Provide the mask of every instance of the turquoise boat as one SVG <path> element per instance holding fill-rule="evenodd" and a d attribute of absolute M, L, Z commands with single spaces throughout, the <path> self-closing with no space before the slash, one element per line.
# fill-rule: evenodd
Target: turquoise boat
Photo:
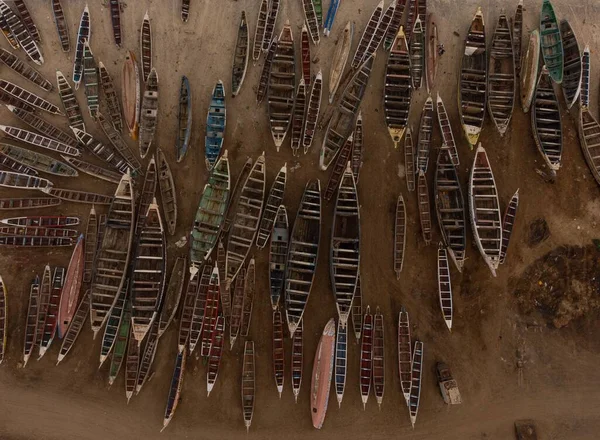
<path fill-rule="evenodd" d="M 558 23 L 552 4 L 549 0 L 544 0 L 540 17 L 540 24 L 541 44 L 543 60 L 548 70 L 550 76 L 555 83 L 561 84 L 563 79 L 563 61 L 564 57 L 562 40 Z"/>
<path fill-rule="evenodd" d="M 206 166 L 209 171 L 213 168 L 219 157 L 223 143 L 226 121 L 225 94 L 223 83 L 220 79 L 213 90 L 211 102 L 208 113 L 206 126 L 205 149 L 205 156 Z"/>

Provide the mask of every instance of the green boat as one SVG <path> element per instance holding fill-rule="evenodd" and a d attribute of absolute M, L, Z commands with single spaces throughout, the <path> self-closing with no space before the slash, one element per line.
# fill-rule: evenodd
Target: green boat
<path fill-rule="evenodd" d="M 313 5 L 319 26 L 322 26 L 323 22 L 322 15 L 322 0 L 312 0 Z"/>
<path fill-rule="evenodd" d="M 204 188 L 202 196 L 199 204 L 191 233 L 190 258 L 191 262 L 190 271 L 193 274 L 197 272 L 216 244 L 222 226 L 224 221 L 228 203 L 230 191 L 230 175 L 229 164 L 227 156 L 227 151 L 225 151 L 213 169 L 207 183 Z"/>
<path fill-rule="evenodd" d="M 558 84 L 562 83 L 563 77 L 563 46 L 558 22 L 552 5 L 549 0 L 544 0 L 541 13 L 540 20 L 541 45 L 544 64 L 545 64 L 553 81 Z"/>
<path fill-rule="evenodd" d="M 10 144 L 0 143 L 0 154 L 8 157 L 22 165 L 29 167 L 42 172 L 64 177 L 74 177 L 78 176 L 77 170 L 65 163 L 57 160 L 49 156 Z"/>
<path fill-rule="evenodd" d="M 131 318 L 131 302 L 128 300 L 126 304 L 124 312 L 121 321 L 119 325 L 117 338 L 114 344 L 109 375 L 109 385 L 112 385 L 118 374 L 126 354 L 127 346 L 130 334 Z"/>

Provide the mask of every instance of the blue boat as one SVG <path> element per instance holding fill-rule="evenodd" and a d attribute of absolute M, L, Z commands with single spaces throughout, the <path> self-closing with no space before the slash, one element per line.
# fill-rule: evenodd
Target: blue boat
<path fill-rule="evenodd" d="M 328 37 L 330 33 L 333 26 L 333 23 L 341 0 L 331 0 L 325 21 L 323 25 L 324 29 L 324 35 Z"/>
<path fill-rule="evenodd" d="M 208 113 L 206 127 L 207 132 L 205 139 L 205 156 L 206 166 L 209 171 L 212 169 L 219 157 L 222 148 L 226 122 L 225 93 L 223 84 L 220 79 L 213 90 L 211 102 Z"/>
<path fill-rule="evenodd" d="M 192 99 L 190 85 L 188 78 L 186 76 L 182 76 L 179 99 L 178 122 L 178 127 L 176 147 L 177 162 L 181 162 L 187 153 L 190 141 L 192 124 Z"/>

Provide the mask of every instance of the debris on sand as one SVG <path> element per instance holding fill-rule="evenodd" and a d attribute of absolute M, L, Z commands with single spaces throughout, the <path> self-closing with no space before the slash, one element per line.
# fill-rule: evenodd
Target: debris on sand
<path fill-rule="evenodd" d="M 538 218 L 531 223 L 529 227 L 528 243 L 529 247 L 533 247 L 548 239 L 550 236 L 550 231 L 547 222 L 542 218 Z"/>

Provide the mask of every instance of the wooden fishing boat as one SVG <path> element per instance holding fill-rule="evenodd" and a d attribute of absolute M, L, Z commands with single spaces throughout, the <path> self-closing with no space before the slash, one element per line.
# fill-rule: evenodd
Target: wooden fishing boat
<path fill-rule="evenodd" d="M 277 151 L 282 145 L 291 124 L 293 108 L 294 108 L 295 74 L 295 54 L 293 36 L 289 23 L 286 23 L 280 34 L 276 50 L 272 61 L 267 94 L 269 106 L 269 116 L 271 132 Z"/>
<path fill-rule="evenodd" d="M 356 286 L 360 263 L 360 213 L 358 196 L 353 173 L 349 162 L 348 162 L 338 189 L 332 227 L 330 251 L 330 276 L 338 314 L 341 325 L 345 327 L 351 312 L 351 306 Z"/>
<path fill-rule="evenodd" d="M 214 387 L 217 378 L 220 364 L 223 350 L 224 342 L 225 317 L 220 314 L 217 319 L 208 357 L 207 372 L 207 397 Z"/>
<path fill-rule="evenodd" d="M 385 119 L 388 130 L 394 144 L 394 148 L 397 148 L 402 138 L 408 124 L 408 119 L 410 111 L 412 94 L 410 57 L 408 51 L 407 41 L 404 32 L 403 27 L 401 26 L 393 42 L 387 62 L 385 75 L 384 96 L 384 105 Z"/>
<path fill-rule="evenodd" d="M 302 381 L 303 359 L 303 325 L 301 320 L 292 338 L 291 371 L 291 376 L 292 388 L 296 404 L 301 386 Z"/>
<path fill-rule="evenodd" d="M 226 284 L 230 285 L 243 265 L 254 242 L 257 231 L 260 221 L 264 200 L 266 167 L 264 153 L 256 160 L 242 188 L 229 236 L 227 247 L 226 264 Z"/>
<path fill-rule="evenodd" d="M 285 304 L 286 316 L 289 332 L 292 337 L 301 320 L 308 301 L 317 265 L 320 239 L 321 223 L 321 193 L 320 180 L 309 180 L 306 186 L 299 207 L 292 231 L 288 251 L 285 282 Z"/>
<path fill-rule="evenodd" d="M 139 127 L 140 113 L 140 103 L 141 99 L 140 92 L 140 74 L 135 55 L 132 51 L 129 51 L 126 56 L 122 71 L 121 82 L 122 104 L 124 116 L 129 132 L 130 136 L 133 140 L 137 140 Z"/>
<path fill-rule="evenodd" d="M 405 141 L 404 145 L 405 155 L 405 176 L 407 184 L 407 189 L 411 192 L 415 190 L 415 178 L 416 172 L 414 148 L 413 144 L 412 135 L 412 131 L 410 127 L 407 127 L 405 134 Z"/>
<path fill-rule="evenodd" d="M 153 142 L 156 130 L 158 117 L 159 95 L 159 87 L 158 76 L 156 71 L 153 67 L 147 79 L 141 105 L 139 132 L 139 144 L 140 156 L 142 159 L 146 157 Z"/>
<path fill-rule="evenodd" d="M 427 40 L 426 57 L 426 78 L 427 90 L 429 94 L 433 90 L 437 74 L 438 56 L 438 38 L 437 27 L 433 13 L 429 13 L 427 17 L 426 36 Z"/>
<path fill-rule="evenodd" d="M 187 352 L 187 346 L 189 341 L 189 337 L 191 325 L 191 322 L 198 293 L 200 280 L 200 274 L 197 272 L 190 272 L 190 276 L 186 286 L 186 292 L 184 297 L 184 301 L 182 305 L 180 319 L 180 324 L 178 336 L 178 352 Z"/>
<path fill-rule="evenodd" d="M 289 236 L 289 227 L 287 211 L 284 205 L 280 205 L 277 210 L 274 223 L 273 233 L 271 240 L 269 258 L 269 271 L 270 293 L 271 305 L 274 311 L 278 309 L 280 297 L 284 287 Z"/>
<path fill-rule="evenodd" d="M 285 192 L 287 177 L 287 164 L 284 164 L 279 171 L 270 189 L 260 223 L 257 237 L 256 244 L 259 249 L 263 249 L 266 245 L 272 232 L 282 205 Z M 287 225 L 287 219 L 284 223 Z M 285 211 L 285 206 L 282 210 Z M 287 218 L 287 213 L 282 213 L 285 214 Z"/>
<path fill-rule="evenodd" d="M 101 367 L 113 349 L 125 311 L 125 307 L 128 301 L 130 301 L 129 290 L 129 279 L 126 279 L 117 297 L 115 304 L 111 310 L 104 331 L 101 345 L 100 362 L 99 368 Z"/>
<path fill-rule="evenodd" d="M 24 189 L 38 189 L 42 190 L 52 188 L 53 183 L 46 179 L 39 177 L 7 171 L 0 171 L 0 186 L 5 187 Z"/>
<path fill-rule="evenodd" d="M 74 168 L 87 174 L 103 180 L 118 184 L 122 176 L 122 173 L 119 173 L 105 169 L 89 162 L 85 162 L 75 158 L 63 156 L 64 160 Z"/>
<path fill-rule="evenodd" d="M 255 62 L 260 58 L 265 32 L 266 22 L 269 9 L 269 0 L 262 0 L 260 5 L 254 39 L 253 48 L 253 53 L 252 57 Z"/>
<path fill-rule="evenodd" d="M 0 102 L 6 105 L 12 105 L 20 108 L 26 111 L 31 112 L 37 111 L 34 107 L 15 97 L 10 95 L 4 91 L 0 90 Z M 1 14 L 0 17 L 1 20 Z"/>
<path fill-rule="evenodd" d="M 82 203 L 100 205 L 110 205 L 113 201 L 113 196 L 81 191 L 59 188 L 50 186 L 42 189 L 45 193 L 57 198 L 70 202 Z"/>
<path fill-rule="evenodd" d="M 344 71 L 349 55 L 350 50 L 352 45 L 352 41 L 354 32 L 354 22 L 349 21 L 346 25 L 340 32 L 338 39 L 337 46 L 333 56 L 329 78 L 329 103 L 333 103 L 334 97 L 341 82 Z M 338 0 L 332 0 L 331 5 L 335 1 L 340 1 Z"/>
<path fill-rule="evenodd" d="M 312 84 L 311 90 L 308 99 L 304 130 L 303 129 L 302 143 L 304 154 L 307 154 L 312 144 L 317 124 L 320 107 L 323 84 L 322 83 L 322 72 L 319 70 Z"/>
<path fill-rule="evenodd" d="M 455 140 L 449 118 L 443 101 L 438 92 L 437 97 L 437 116 L 443 143 L 440 149 L 443 151 L 447 151 L 454 166 L 459 167 L 460 162 Z"/>
<path fill-rule="evenodd" d="M 32 198 L 0 198 L 0 210 L 14 210 L 35 209 L 39 209 L 49 207 L 53 207 L 58 206 L 61 202 L 61 200 L 50 197 L 36 197 Z"/>
<path fill-rule="evenodd" d="M 432 229 L 431 212 L 428 187 L 426 176 L 423 170 L 419 170 L 417 190 L 419 213 L 422 234 L 425 244 L 428 245 L 431 241 Z"/>
<path fill-rule="evenodd" d="M 245 344 L 243 359 L 242 380 L 242 400 L 243 414 L 244 422 L 248 432 L 252 421 L 254 409 L 255 399 L 255 358 L 254 341 L 246 341 Z"/>
<path fill-rule="evenodd" d="M 181 7 L 181 18 L 184 23 L 186 23 L 187 22 L 189 18 L 190 0 L 182 0 Z"/>
<path fill-rule="evenodd" d="M 406 0 L 397 0 L 390 22 L 385 33 L 383 41 L 384 45 L 384 50 L 388 51 L 391 49 L 398 32 L 401 26 L 403 19 L 403 15 L 405 8 Z"/>
<path fill-rule="evenodd" d="M 406 245 L 406 231 L 407 223 L 406 208 L 403 196 L 399 195 L 396 207 L 394 239 L 394 269 L 398 280 L 400 279 L 400 275 L 402 271 L 404 256 Z"/>
<path fill-rule="evenodd" d="M 415 344 L 412 360 L 411 373 L 411 382 L 409 404 L 409 408 L 411 423 L 414 429 L 419 406 L 421 387 L 422 373 L 422 366 L 424 353 L 423 349 L 424 349 L 422 341 L 416 341 Z"/>
<path fill-rule="evenodd" d="M 93 267 L 94 267 L 94 261 L 99 240 L 98 237 L 99 234 L 98 221 L 95 208 L 92 204 L 88 218 L 88 223 L 87 221 L 83 250 L 83 268 L 82 281 L 87 284 L 91 283 Z M 67 274 L 67 280 L 69 280 L 69 274 Z M 73 301 L 71 299 L 71 306 L 73 305 Z M 77 290 L 77 294 L 79 294 L 79 290 Z"/>
<path fill-rule="evenodd" d="M 317 429 L 321 429 L 325 419 L 328 403 L 334 363 L 336 336 L 335 320 L 332 317 L 325 326 L 317 347 L 313 364 L 310 399 L 313 426 Z"/>
<path fill-rule="evenodd" d="M 91 20 L 87 4 L 83 11 L 80 21 L 78 30 L 73 69 L 73 76 L 72 78 L 76 91 L 79 87 L 83 73 L 83 54 L 84 42 L 91 38 Z"/>
<path fill-rule="evenodd" d="M 449 264 L 447 251 L 443 244 L 440 241 L 438 248 L 438 289 L 440 305 L 443 317 L 446 325 L 451 332 L 452 329 L 453 306 L 452 295 L 452 290 Z"/>
<path fill-rule="evenodd" d="M 74 177 L 78 176 L 77 170 L 68 165 L 53 158 L 27 149 L 4 143 L 0 143 L 0 153 L 25 166 L 46 173 L 58 176 L 67 177 Z"/>
<path fill-rule="evenodd" d="M 24 61 L 4 48 L 0 48 L 0 60 L 7 66 L 22 77 L 37 85 L 44 90 L 51 91 L 53 87 L 52 83 L 42 76 L 42 74 L 32 67 L 28 66 Z"/>
<path fill-rule="evenodd" d="M 177 353 L 174 372 L 171 380 L 163 424 L 163 427 L 161 431 L 166 428 L 173 417 L 176 409 L 178 405 L 182 387 L 186 360 L 186 349 Z"/>
<path fill-rule="evenodd" d="M 465 42 L 465 47 L 462 59 L 459 80 L 459 114 L 463 131 L 472 149 L 476 145 L 483 126 L 487 96 L 487 55 L 485 39 L 485 29 L 482 10 L 479 6 L 470 27 Z"/>
<path fill-rule="evenodd" d="M 600 185 L 600 125 L 591 113 L 588 106 L 582 106 L 580 107 L 579 120 L 579 130 L 578 130 L 581 148 L 587 164 L 596 182 Z"/>
<path fill-rule="evenodd" d="M 342 325 L 341 320 L 338 321 L 337 330 L 335 350 L 335 376 L 334 374 L 335 381 L 336 395 L 339 407 L 341 407 L 345 388 L 347 373 L 347 333 L 348 325 Z"/>
<path fill-rule="evenodd" d="M 73 246 L 73 239 L 70 237 L 52 237 L 42 236 L 2 235 L 0 238 L 0 246 L 23 247 L 48 247 L 69 246 Z"/>
<path fill-rule="evenodd" d="M 366 405 L 370 393 L 373 368 L 373 316 L 370 312 L 370 306 L 367 306 L 363 321 L 363 327 L 361 343 L 360 370 L 360 385 L 361 397 L 363 405 L 363 409 L 366 409 Z"/>
<path fill-rule="evenodd" d="M 513 49 L 515 69 L 515 75 L 518 79 L 520 77 L 521 67 L 521 47 L 522 43 L 523 21 L 523 0 L 519 0 L 519 1 L 512 24 L 511 29 Z"/>
<path fill-rule="evenodd" d="M 211 283 L 213 269 L 212 262 L 209 260 L 203 267 L 198 290 L 196 296 L 191 316 L 189 328 L 189 351 L 191 355 L 197 345 L 201 340 L 202 333 L 209 286 Z"/>
<path fill-rule="evenodd" d="M 152 57 L 152 36 L 150 19 L 146 10 L 142 23 L 140 34 L 141 63 L 142 71 L 142 77 L 144 82 L 148 82 L 148 78 L 153 68 Z"/>
<path fill-rule="evenodd" d="M 7 289 L 1 276 L 0 279 L 0 341 L 0 364 L 4 359 L 6 351 L 6 346 L 8 329 L 7 308 Z"/>
<path fill-rule="evenodd" d="M 219 270 L 219 276 L 220 280 L 227 280 L 226 279 L 226 252 L 225 247 L 223 243 L 223 237 L 219 241 L 217 248 L 217 263 Z M 228 289 L 224 281 L 223 283 L 220 296 L 223 315 L 228 319 L 231 315 L 231 298 L 230 285 Z"/>
<path fill-rule="evenodd" d="M 329 36 L 336 16 L 340 1 L 341 0 L 332 0 L 329 4 L 327 15 L 324 23 L 323 24 L 323 33 L 325 36 Z"/>
<path fill-rule="evenodd" d="M 269 3 L 269 11 L 266 20 L 264 35 L 262 43 L 262 48 L 263 52 L 267 52 L 269 44 L 273 37 L 275 33 L 276 23 L 280 4 L 280 0 L 271 0 Z"/>
<path fill-rule="evenodd" d="M 448 151 L 441 150 L 437 160 L 434 188 L 435 194 L 435 202 L 438 224 L 441 231 L 444 243 L 448 249 L 448 251 L 458 270 L 461 272 L 464 265 L 466 250 L 466 224 L 465 205 L 457 169 L 452 163 Z"/>
<path fill-rule="evenodd" d="M 113 124 L 109 121 L 99 112 L 96 113 L 97 121 L 106 137 L 108 138 L 113 148 L 102 147 L 102 150 L 107 149 L 107 156 L 109 153 L 117 156 L 113 161 L 121 172 L 125 173 L 128 166 L 130 168 L 133 175 L 139 174 L 142 168 L 141 163 L 133 153 L 131 149 L 125 142 L 118 131 L 115 129 Z M 102 144 L 98 143 L 95 149 L 99 149 Z M 121 158 L 125 160 L 125 164 L 121 159 Z M 102 155 L 98 156 L 102 159 Z"/>
<path fill-rule="evenodd" d="M 29 301 L 25 326 L 25 334 L 23 356 L 23 367 L 25 367 L 35 347 L 37 332 L 39 301 L 40 284 L 39 275 L 36 275 L 35 279 L 32 283 L 30 289 Z"/>
<path fill-rule="evenodd" d="M 305 21 L 303 24 L 302 34 L 309 33 L 313 44 L 318 45 L 320 41 L 319 24 L 317 18 L 315 9 L 314 4 L 312 0 L 302 0 L 303 9 L 304 11 Z M 308 23 L 308 30 L 305 28 Z M 302 46 L 304 49 L 304 44 Z M 310 55 L 309 58 L 310 61 Z"/>
<path fill-rule="evenodd" d="M 160 312 L 157 331 L 158 337 L 161 337 L 170 325 L 174 318 L 178 308 L 181 299 L 185 278 L 185 270 L 187 267 L 187 258 L 183 257 L 177 257 L 171 273 L 163 299 Z"/>
<path fill-rule="evenodd" d="M 317 18 L 317 23 L 319 28 L 323 23 L 323 16 L 322 11 L 323 13 L 322 1 L 320 0 L 313 0 L 313 5 L 315 10 L 315 14 Z"/>
<path fill-rule="evenodd" d="M 207 290 L 204 314 L 202 322 L 201 343 L 201 356 L 209 356 L 215 335 L 215 331 L 217 323 L 217 319 L 219 314 L 220 292 L 220 285 L 219 270 L 216 263 L 211 274 L 209 284 Z"/>
<path fill-rule="evenodd" d="M 11 226 L 29 227 L 52 228 L 65 228 L 71 226 L 77 226 L 80 221 L 78 217 L 50 216 L 27 216 L 25 217 L 16 217 L 0 219 L 0 223 Z"/>
<path fill-rule="evenodd" d="M 492 46 L 490 52 L 488 86 L 488 97 L 487 104 L 490 115 L 495 125 L 501 136 L 505 134 L 511 119 L 514 107 L 515 93 L 516 85 L 514 55 L 510 27 L 506 15 L 502 13 L 499 17 L 496 29 L 493 35 Z"/>
<path fill-rule="evenodd" d="M 204 188 L 202 196 L 199 203 L 190 237 L 190 260 L 191 262 L 190 271 L 197 272 L 199 268 L 210 254 L 215 246 L 224 222 L 229 201 L 230 187 L 230 172 L 227 149 L 221 157 L 211 172 L 207 183 Z M 221 281 L 225 284 L 225 279 Z"/>
<path fill-rule="evenodd" d="M 110 75 L 104 64 L 100 60 L 99 65 L 100 82 L 103 92 L 105 101 L 108 111 L 108 116 L 112 125 L 117 132 L 122 132 L 122 115 L 119 101 L 114 84 Z"/>
<path fill-rule="evenodd" d="M 83 65 L 84 69 L 83 74 L 85 91 L 88 109 L 92 118 L 94 120 L 99 109 L 99 86 L 100 82 L 98 68 L 92 52 L 89 45 L 89 41 L 86 40 L 84 44 L 83 61 Z"/>
<path fill-rule="evenodd" d="M 69 126 L 72 128 L 77 128 L 85 131 L 85 126 L 82 113 L 79 105 L 72 88 L 69 84 L 67 79 L 60 70 L 56 70 L 56 76 L 59 95 L 66 115 L 69 120 Z"/>
<path fill-rule="evenodd" d="M 361 61 L 363 62 L 365 61 L 374 54 L 375 54 L 381 43 L 384 37 L 393 15 L 397 2 L 397 0 L 392 0 L 385 11 L 382 15 L 377 26 L 373 35 L 369 43 Z"/>
<path fill-rule="evenodd" d="M 24 102 L 33 107 L 47 112 L 52 114 L 63 115 L 57 106 L 26 90 L 6 80 L 0 79 L 0 90 L 9 96 Z"/>
<path fill-rule="evenodd" d="M 113 384 L 121 368 L 123 361 L 127 355 L 127 350 L 128 344 L 131 334 L 131 306 L 129 298 L 125 304 L 123 315 L 119 325 L 113 349 L 113 351 L 109 369 L 109 386 Z"/>
<path fill-rule="evenodd" d="M 372 358 L 373 368 L 373 385 L 375 397 L 380 408 L 383 400 L 385 383 L 385 360 L 384 337 L 384 327 L 383 316 L 380 311 L 380 307 L 377 307 L 374 319 L 373 346 Z"/>
<path fill-rule="evenodd" d="M 7 105 L 6 107 L 16 116 L 31 127 L 42 133 L 46 136 L 68 145 L 77 149 L 78 145 L 77 140 L 69 134 L 61 130 L 34 114 L 13 105 Z"/>
<path fill-rule="evenodd" d="M 230 349 L 231 351 L 239 333 L 243 310 L 244 291 L 246 270 L 243 266 L 235 280 L 234 293 L 233 292 L 230 326 Z"/>
<path fill-rule="evenodd" d="M 53 16 L 59 39 L 63 52 L 70 53 L 70 43 L 69 28 L 60 0 L 52 0 L 51 3 L 53 12 Z"/>
<path fill-rule="evenodd" d="M 496 270 L 499 264 L 500 252 L 502 240 L 502 224 L 497 189 L 494 177 L 486 151 L 480 144 L 477 149 L 469 180 L 469 204 L 472 229 L 476 244 L 484 260 L 489 267 L 493 275 L 496 276 Z"/>
<path fill-rule="evenodd" d="M 37 36 L 39 40 L 39 35 L 36 30 L 35 34 L 31 35 L 26 22 L 18 17 L 4 1 L 0 1 L 0 12 L 3 16 L 9 28 L 12 35 L 18 44 L 25 52 L 30 59 L 37 65 L 42 65 L 44 61 L 40 48 L 33 37 Z M 7 36 L 10 44 L 11 39 Z M 32 20 L 30 23 L 34 27 Z M 17 0 L 18 3 L 21 0 Z"/>
<path fill-rule="evenodd" d="M 67 330 L 62 339 L 63 339 L 57 361 L 57 365 L 60 363 L 72 348 L 89 314 L 90 306 L 90 299 L 89 290 L 87 290 L 80 301 L 74 316 L 69 325 Z"/>
<path fill-rule="evenodd" d="M 280 398 L 283 390 L 284 382 L 285 362 L 284 339 L 282 314 L 278 309 L 273 312 L 273 333 L 272 337 L 273 351 L 272 353 L 273 357 L 273 368 L 276 387 Z"/>
<path fill-rule="evenodd" d="M 536 145 L 546 164 L 554 174 L 560 168 L 563 146 L 562 125 L 560 107 L 553 86 L 549 72 L 544 66 L 541 71 L 535 91 L 531 121 Z"/>
<path fill-rule="evenodd" d="M 422 171 L 426 174 L 428 167 L 433 131 L 434 112 L 432 99 L 430 95 L 425 103 L 421 114 L 421 118 L 419 128 L 417 146 L 417 172 Z"/>
<path fill-rule="evenodd" d="M 581 88 L 580 97 L 580 108 L 589 108 L 590 84 L 590 50 L 588 45 L 586 44 L 581 58 L 582 70 Z"/>
<path fill-rule="evenodd" d="M 113 167 L 123 174 L 124 174 L 130 169 L 129 164 L 117 150 L 110 145 L 106 145 L 96 140 L 88 133 L 72 126 L 72 130 L 80 144 L 84 146 L 97 157 Z"/>
<path fill-rule="evenodd" d="M 425 73 L 425 34 L 424 25 L 419 17 L 417 16 L 411 37 L 409 46 L 410 62 L 411 80 L 413 89 L 417 90 L 422 86 Z"/>
<path fill-rule="evenodd" d="M 81 154 L 80 150 L 71 146 L 47 137 L 25 130 L 10 126 L 0 125 L 0 130 L 13 139 L 39 147 L 54 151 L 55 152 L 72 156 L 80 156 Z"/>
<path fill-rule="evenodd" d="M 359 42 L 352 60 L 351 63 L 351 70 L 357 70 L 369 59 L 364 56 L 374 35 L 382 16 L 384 2 L 381 0 L 372 13 Z"/>
<path fill-rule="evenodd" d="M 6 19 L 3 14 L 0 14 L 0 30 L 1 28 L 3 34 L 12 48 L 16 50 L 20 48 L 19 42 L 17 41 L 8 24 Z"/>
<path fill-rule="evenodd" d="M 54 228 L 49 228 L 30 226 L 0 226 L 0 235 L 20 236 L 35 237 L 68 237 L 73 238 L 78 235 L 78 231 L 74 229 Z"/>
<path fill-rule="evenodd" d="M 140 392 L 143 386 L 147 381 L 156 353 L 159 340 L 158 333 L 158 321 L 155 320 L 147 337 L 143 348 L 140 352 L 141 355 L 136 379 L 135 390 L 136 396 Z"/>
<path fill-rule="evenodd" d="M 296 95 L 293 110 L 291 128 L 291 146 L 294 157 L 299 155 L 298 151 L 303 139 L 303 129 L 305 124 L 306 112 L 306 87 L 304 78 L 301 78 L 299 84 Z M 311 1 L 313 0 L 306 0 Z"/>
<path fill-rule="evenodd" d="M 91 286 L 91 327 L 96 335 L 106 320 L 109 312 L 116 301 L 118 293 L 122 287 L 129 264 L 135 214 L 135 199 L 132 184 L 132 177 L 126 173 L 122 178 L 117 188 L 109 210 L 103 239 L 97 251 Z"/>
<path fill-rule="evenodd" d="M 541 50 L 543 58 L 543 63 L 546 67 L 552 80 L 557 84 L 561 84 L 563 80 L 564 49 L 558 22 L 552 5 L 550 0 L 544 0 L 542 6 L 540 17 Z"/>
<path fill-rule="evenodd" d="M 503 217 L 502 226 L 502 242 L 500 252 L 500 264 L 503 264 L 505 262 L 507 251 L 509 246 L 510 240 L 514 226 L 516 216 L 519 202 L 519 190 L 518 188 L 512 197 L 507 207 Z"/>
<path fill-rule="evenodd" d="M 427 16 L 427 1 L 425 0 L 417 0 L 415 3 L 416 11 L 417 15 L 420 19 L 423 24 L 425 32 L 425 28 Z"/>
<path fill-rule="evenodd" d="M 137 237 L 144 225 L 146 218 L 146 214 L 151 204 L 155 202 L 157 184 L 158 186 L 156 164 L 154 156 L 152 156 L 148 164 L 146 171 L 138 205 L 138 211 L 135 228 L 135 233 Z"/>
<path fill-rule="evenodd" d="M 530 35 L 527 51 L 523 61 L 520 87 L 521 93 L 521 103 L 524 113 L 528 112 L 532 103 L 538 78 L 540 54 L 540 35 L 538 30 L 534 29 Z"/>
<path fill-rule="evenodd" d="M 157 148 L 156 156 L 157 158 L 158 178 L 158 182 L 161 195 L 161 201 L 163 212 L 167 225 L 167 229 L 170 235 L 174 235 L 177 221 L 177 209 L 176 190 L 171 170 L 161 149 Z"/>
<path fill-rule="evenodd" d="M 417 16 L 417 0 L 407 0 L 408 4 L 407 17 L 405 25 L 405 30 L 407 41 L 411 40 L 413 30 L 414 30 L 415 21 Z"/>
<path fill-rule="evenodd" d="M 249 262 L 246 271 L 245 281 L 241 324 L 240 325 L 240 334 L 243 336 L 248 336 L 251 320 L 254 298 L 256 293 L 255 272 L 255 261 L 253 256 Z"/>
<path fill-rule="evenodd" d="M 122 41 L 122 37 L 121 16 L 120 18 L 121 9 L 120 0 L 110 0 L 110 10 L 111 20 L 114 38 L 116 46 L 120 49 Z"/>
<path fill-rule="evenodd" d="M 140 362 L 140 345 L 134 338 L 133 328 L 130 328 L 130 334 L 127 346 L 127 349 L 125 361 L 125 383 L 126 397 L 128 402 L 133 395 L 137 382 L 137 378 Z"/>
<path fill-rule="evenodd" d="M 55 332 L 57 327 L 58 319 L 59 304 L 61 299 L 63 287 L 65 279 L 65 269 L 62 267 L 55 267 L 51 280 L 51 289 L 46 312 L 43 321 L 38 321 L 38 327 L 41 323 L 42 332 L 42 336 L 39 342 L 39 355 L 38 360 L 43 356 L 50 346 L 54 338 Z"/>
<path fill-rule="evenodd" d="M 188 150 L 191 138 L 192 118 L 192 98 L 190 84 L 188 79 L 186 76 L 182 76 L 179 98 L 178 115 L 178 126 L 176 146 L 177 162 L 181 162 L 185 156 Z"/>
<path fill-rule="evenodd" d="M 226 95 L 223 83 L 219 80 L 214 88 L 211 96 L 211 100 L 207 116 L 205 143 L 205 164 L 208 171 L 212 169 L 219 157 L 222 149 L 226 126 L 226 106 L 225 99 Z"/>
<path fill-rule="evenodd" d="M 37 318 L 35 342 L 35 347 L 41 346 L 44 332 L 44 327 L 50 301 L 52 290 L 52 273 L 49 265 L 46 265 L 44 269 L 39 291 L 37 306 Z"/>
<path fill-rule="evenodd" d="M 363 131 L 362 112 L 360 110 L 356 121 L 355 128 L 353 135 L 353 140 L 351 160 L 351 164 L 352 170 L 356 184 L 358 185 L 360 169 L 362 168 L 363 146 Z"/>
<path fill-rule="evenodd" d="M 242 11 L 240 23 L 237 36 L 232 69 L 232 98 L 238 95 L 241 89 L 246 74 L 250 50 L 250 48 L 248 24 L 245 11 Z"/>
<path fill-rule="evenodd" d="M 409 405 L 410 398 L 412 371 L 412 348 L 409 317 L 408 313 L 404 307 L 402 307 L 398 321 L 398 354 L 399 370 L 401 389 L 407 405 Z"/>
<path fill-rule="evenodd" d="M 559 23 L 563 47 L 564 69 L 562 87 L 565 100 L 569 109 L 574 105 L 577 100 L 581 90 L 582 78 L 582 60 L 579 45 L 574 32 L 567 20 L 563 19 Z"/>
<path fill-rule="evenodd" d="M 361 337 L 362 329 L 362 319 L 363 315 L 362 308 L 362 295 L 360 283 L 360 272 L 356 283 L 357 284 L 352 304 L 352 322 L 353 328 L 357 342 L 359 342 Z"/>
<path fill-rule="evenodd" d="M 6 155 L 7 154 L 0 153 L 0 165 L 14 172 L 21 174 L 25 174 L 31 176 L 39 176 L 38 171 L 28 166 L 22 164 L 18 162 L 12 158 Z"/>
<path fill-rule="evenodd" d="M 270 77 L 273 59 L 278 47 L 278 41 L 277 36 L 275 36 L 269 46 L 269 49 L 267 53 L 259 81 L 259 84 L 257 90 L 257 105 L 261 103 L 264 98 L 267 94 L 267 90 L 269 86 L 270 81 Z"/>
<path fill-rule="evenodd" d="M 305 24 L 303 24 L 301 35 L 301 57 L 302 77 L 304 80 L 305 85 L 307 89 L 311 86 L 311 62 L 310 45 L 308 31 Z M 318 27 L 317 29 L 317 35 L 318 33 Z"/>

